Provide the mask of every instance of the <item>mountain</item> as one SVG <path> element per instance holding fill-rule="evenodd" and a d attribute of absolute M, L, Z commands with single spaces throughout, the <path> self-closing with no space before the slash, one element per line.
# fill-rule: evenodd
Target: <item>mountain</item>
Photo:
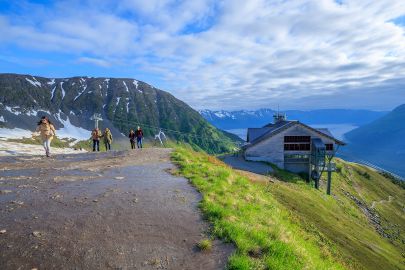
<path fill-rule="evenodd" d="M 175 97 L 144 82 L 132 79 L 83 77 L 61 78 L 45 78 L 28 75 L 8 74 L 0 74 L 0 123 L 2 127 L 0 134 L 15 130 L 34 130 L 40 116 L 47 115 L 57 128 L 59 136 L 75 137 L 81 139 L 86 139 L 90 137 L 90 131 L 94 126 L 94 122 L 90 118 L 95 113 L 101 114 L 103 120 L 100 124 L 102 128 L 108 127 L 112 130 L 114 137 L 124 139 L 130 128 L 142 127 L 146 137 L 151 137 L 159 132 L 160 127 L 172 140 L 187 142 L 211 153 L 228 151 L 235 146 L 234 141 L 235 137 L 221 131 L 214 127 L 201 117 L 199 113 Z"/>
<path fill-rule="evenodd" d="M 370 123 L 353 130 L 345 134 L 348 144 L 342 151 L 342 156 L 355 160 L 362 160 L 376 165 L 401 176 L 405 178 L 405 167 L 404 163 L 405 159 L 405 103 L 384 116 Z"/>
<path fill-rule="evenodd" d="M 363 125 L 379 118 L 388 112 L 363 110 L 339 109 L 321 109 L 319 110 L 306 111 L 294 110 L 290 110 L 284 111 L 289 119 L 298 120 L 308 124 L 351 124 L 357 126 Z M 276 111 L 269 109 L 260 109 L 251 111 L 247 110 L 231 111 L 226 111 L 222 110 L 218 111 L 204 110 L 199 111 L 202 116 L 213 125 L 221 129 L 239 129 L 251 127 L 260 127 L 273 121 L 273 115 Z"/>

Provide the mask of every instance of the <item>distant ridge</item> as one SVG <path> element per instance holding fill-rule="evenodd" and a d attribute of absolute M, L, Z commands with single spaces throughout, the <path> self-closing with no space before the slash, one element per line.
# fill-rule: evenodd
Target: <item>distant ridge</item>
<path fill-rule="evenodd" d="M 348 141 L 348 145 L 341 152 L 346 156 L 355 159 L 361 159 L 404 177 L 405 177 L 405 104 L 403 104 L 394 109 L 393 111 L 382 117 L 370 123 L 353 130 L 345 134 L 345 137 Z"/>
<path fill-rule="evenodd" d="M 304 111 L 296 110 L 290 110 L 284 111 L 290 120 L 297 120 L 309 124 L 351 124 L 358 126 L 371 122 L 388 113 L 384 111 L 357 110 L 351 109 L 321 109 L 319 110 Z M 231 111 L 221 110 L 217 111 L 207 110 L 200 110 L 199 112 L 204 118 L 215 126 L 222 129 L 236 129 L 252 127 L 260 127 L 268 123 L 273 121 L 273 114 L 277 111 L 270 109 L 260 109 L 258 110 L 245 110 Z"/>

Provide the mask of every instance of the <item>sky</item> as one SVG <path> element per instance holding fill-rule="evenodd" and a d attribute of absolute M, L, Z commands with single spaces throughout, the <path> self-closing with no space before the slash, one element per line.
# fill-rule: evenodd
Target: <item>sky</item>
<path fill-rule="evenodd" d="M 196 109 L 223 109 L 230 110 L 268 108 L 295 109 L 343 108 L 389 110 L 405 102 L 405 0 L 270 0 L 195 0 L 191 1 L 175 0 L 138 0 L 36 1 L 0 0 L 0 73 L 16 73 L 50 77 L 84 76 L 130 78 L 138 79 L 173 94 Z"/>

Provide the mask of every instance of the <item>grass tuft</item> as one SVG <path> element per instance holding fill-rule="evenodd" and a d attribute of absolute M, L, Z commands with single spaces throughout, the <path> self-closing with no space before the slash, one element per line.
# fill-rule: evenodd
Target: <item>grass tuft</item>
<path fill-rule="evenodd" d="M 211 251 L 212 249 L 212 241 L 209 239 L 205 239 L 201 240 L 201 241 L 197 243 L 197 247 L 202 251 Z"/>

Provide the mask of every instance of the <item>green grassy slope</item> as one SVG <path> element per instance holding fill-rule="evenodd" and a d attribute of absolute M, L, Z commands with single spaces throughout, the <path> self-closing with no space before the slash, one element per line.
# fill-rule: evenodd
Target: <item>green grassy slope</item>
<path fill-rule="evenodd" d="M 277 181 L 269 182 L 267 177 L 259 177 L 233 170 L 215 158 L 202 153 L 197 153 L 185 148 L 176 148 L 172 158 L 175 163 L 179 165 L 179 173 L 189 179 L 203 195 L 201 206 L 202 212 L 212 225 L 212 232 L 214 236 L 235 244 L 236 252 L 229 260 L 228 269 L 405 269 L 405 252 L 404 245 L 405 225 L 404 206 L 405 190 L 396 185 L 376 172 L 364 167 L 342 161 L 338 162 L 338 172 L 333 175 L 333 196 L 327 196 L 323 190 L 316 190 L 293 174 L 289 175 L 295 178 L 293 182 Z M 373 224 L 363 211 L 368 211 L 370 217 L 375 218 L 375 213 L 380 217 Z M 289 177 L 288 173 L 282 173 L 283 178 Z"/>

